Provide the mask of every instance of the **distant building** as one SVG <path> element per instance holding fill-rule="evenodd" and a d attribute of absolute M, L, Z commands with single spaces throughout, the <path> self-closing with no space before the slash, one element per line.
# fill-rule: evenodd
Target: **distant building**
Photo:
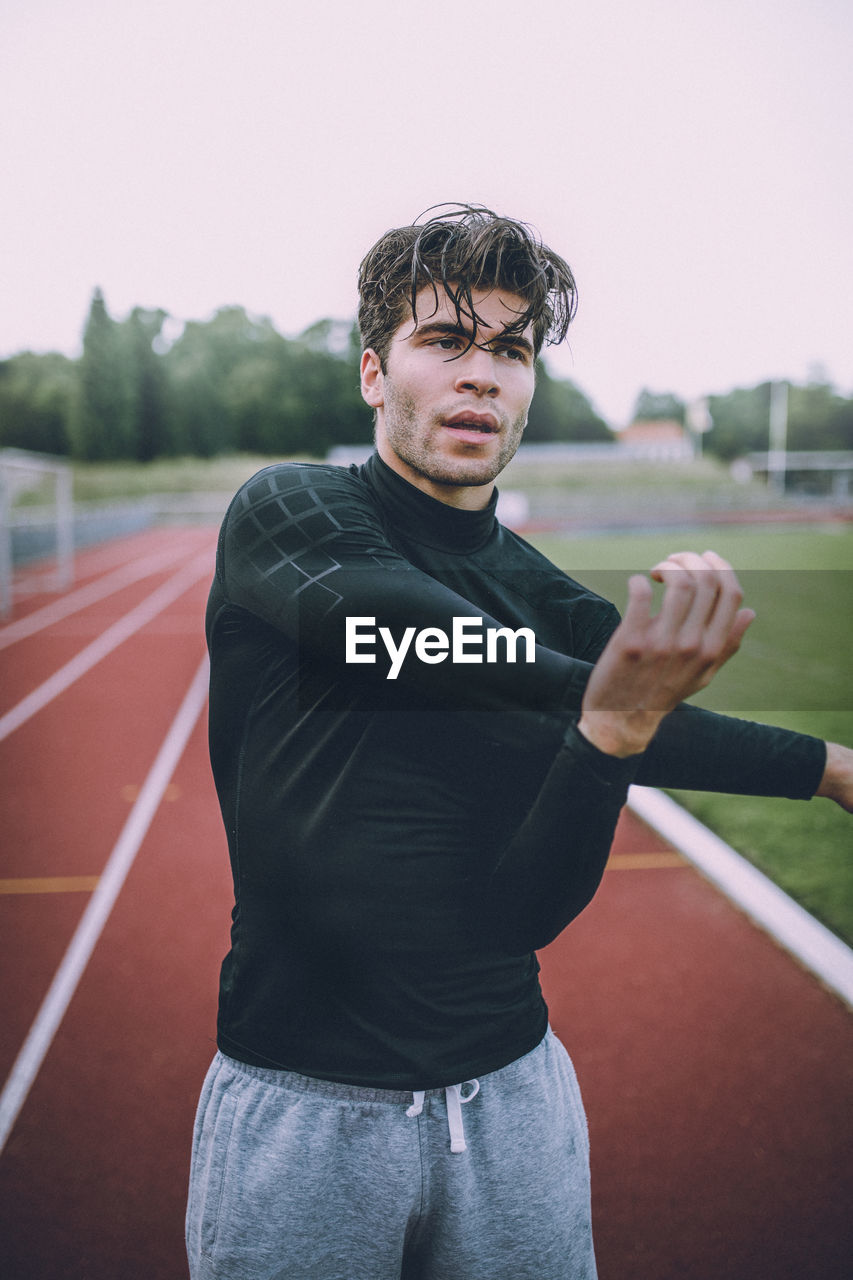
<path fill-rule="evenodd" d="M 662 419 L 658 420 L 636 420 L 618 434 L 619 446 L 629 446 L 634 456 L 644 456 L 650 459 L 669 460 L 680 460 L 691 459 L 695 454 L 694 443 L 681 423 L 673 419 Z"/>

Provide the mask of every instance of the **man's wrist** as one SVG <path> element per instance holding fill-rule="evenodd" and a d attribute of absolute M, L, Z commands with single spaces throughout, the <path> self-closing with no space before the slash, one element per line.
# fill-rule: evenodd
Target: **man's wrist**
<path fill-rule="evenodd" d="M 853 811 L 853 749 L 833 742 L 826 742 L 826 762 L 824 772 L 815 794 L 816 796 L 830 798 L 849 811 Z"/>
<path fill-rule="evenodd" d="M 659 724 L 659 717 L 635 716 L 629 718 L 617 713 L 597 711 L 582 714 L 577 727 L 582 736 L 601 752 L 620 758 L 641 754 L 647 747 Z"/>

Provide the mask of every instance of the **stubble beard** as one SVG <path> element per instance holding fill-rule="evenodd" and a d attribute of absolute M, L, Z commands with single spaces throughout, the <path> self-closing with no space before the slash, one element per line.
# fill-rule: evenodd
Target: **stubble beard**
<path fill-rule="evenodd" d="M 397 391 L 390 382 L 386 381 L 384 411 L 384 423 L 387 439 L 396 454 L 418 474 L 436 483 L 451 486 L 483 486 L 493 482 L 516 454 L 526 422 L 526 414 L 514 422 L 503 434 L 498 452 L 482 458 L 461 456 L 448 458 L 434 442 L 443 429 L 437 419 L 429 424 L 432 429 L 424 432 L 414 400 L 404 392 Z"/>

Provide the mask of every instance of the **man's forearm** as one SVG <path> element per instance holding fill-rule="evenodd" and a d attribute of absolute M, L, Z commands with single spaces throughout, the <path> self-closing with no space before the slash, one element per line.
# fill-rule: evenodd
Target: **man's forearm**
<path fill-rule="evenodd" d="M 665 718 L 644 755 L 635 780 L 638 784 L 671 788 L 809 799 L 818 791 L 828 759 L 826 744 L 820 739 L 777 727 L 718 714 L 684 703 Z"/>

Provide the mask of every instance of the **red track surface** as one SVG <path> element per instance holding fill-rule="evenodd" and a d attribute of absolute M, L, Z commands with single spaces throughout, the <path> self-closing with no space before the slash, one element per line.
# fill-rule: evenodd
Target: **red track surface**
<path fill-rule="evenodd" d="M 590 1117 L 597 1249 L 602 1280 L 832 1280 L 850 1275 L 853 1148 L 853 1018 L 683 862 L 641 856 L 666 851 L 660 840 L 628 814 L 621 823 L 612 866 L 593 905 L 541 958 L 553 1022 L 576 1062 Z M 209 773 L 202 713 L 0 1157 L 1 1269 L 12 1280 L 185 1280 L 182 1223 L 193 1108 L 213 1047 L 217 969 L 227 944 L 230 892 L 225 845 Z M 203 655 L 202 614 L 208 581 L 204 576 L 0 743 L 0 817 L 4 838 L 0 903 L 0 1080 L 7 1077 L 89 899 L 91 885 L 47 893 L 51 877 L 99 877 Z M 203 550 L 213 560 L 211 530 L 152 531 L 80 555 L 76 589 L 146 555 L 174 553 L 174 563 L 1 650 L 0 716 Z M 30 593 L 17 606 L 14 623 L 55 597 Z"/>

